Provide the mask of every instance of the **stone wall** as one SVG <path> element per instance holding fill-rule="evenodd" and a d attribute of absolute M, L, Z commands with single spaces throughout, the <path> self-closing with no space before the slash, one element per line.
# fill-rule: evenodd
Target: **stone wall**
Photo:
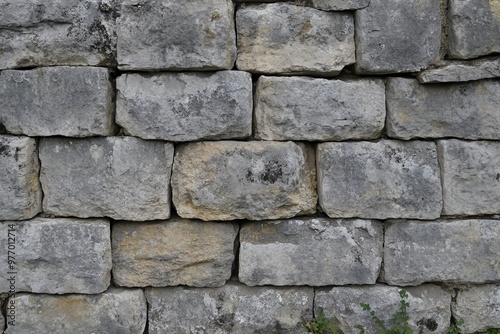
<path fill-rule="evenodd" d="M 298 0 L 294 1 L 168 0 L 0 0 L 0 285 L 5 333 L 62 333 L 307 333 L 303 323 L 312 319 L 323 308 L 327 317 L 336 317 L 343 334 L 356 333 L 355 324 L 365 325 L 369 334 L 375 332 L 370 316 L 358 304 L 367 302 L 385 320 L 399 308 L 399 289 L 408 290 L 410 322 L 416 333 L 443 333 L 453 322 L 464 318 L 463 333 L 484 333 L 491 328 L 500 328 L 500 53 L 500 0 Z"/>

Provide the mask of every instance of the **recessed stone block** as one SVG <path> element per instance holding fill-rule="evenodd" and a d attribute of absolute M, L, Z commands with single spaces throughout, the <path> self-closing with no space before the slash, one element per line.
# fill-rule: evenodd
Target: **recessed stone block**
<path fill-rule="evenodd" d="M 420 73 L 417 78 L 422 83 L 460 82 L 472 81 L 491 78 L 500 77 L 500 59 L 488 58 L 486 59 L 481 59 L 473 61 L 452 61 L 446 62 L 439 67 L 426 70 Z"/>

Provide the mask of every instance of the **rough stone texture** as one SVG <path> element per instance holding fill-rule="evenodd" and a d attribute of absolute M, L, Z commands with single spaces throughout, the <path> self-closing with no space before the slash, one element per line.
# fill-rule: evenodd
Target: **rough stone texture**
<path fill-rule="evenodd" d="M 118 78 L 117 83 L 118 92 L 117 109 L 117 121 L 129 134 L 147 139 L 160 139 L 172 141 L 188 141 L 204 139 L 225 139 L 246 137 L 252 135 L 252 79 L 249 73 L 234 71 L 221 71 L 214 73 L 165 73 L 154 75 L 126 74 Z"/>
<path fill-rule="evenodd" d="M 255 141 L 249 142 L 221 141 L 192 143 L 180 146 L 176 150 L 172 179 L 172 190 L 173 202 L 180 216 L 186 218 L 198 218 L 204 220 L 221 220 L 244 219 L 256 220 L 288 218 L 298 215 L 313 214 L 316 209 L 317 198 L 315 186 L 316 182 L 315 164 L 313 149 L 307 145 L 288 142 L 263 142 Z"/>
<path fill-rule="evenodd" d="M 467 215 L 500 214 L 500 143 L 483 141 L 473 142 L 454 140 L 442 140 L 438 142 L 438 147 L 443 187 L 443 199 L 444 203 L 443 214 L 448 215 Z"/>
<path fill-rule="evenodd" d="M 318 219 L 294 220 L 254 223 L 245 223 L 240 232 L 239 275 L 239 281 L 248 285 L 306 285 L 313 286 L 359 284 L 375 284 L 379 274 L 382 260 L 383 228 L 381 223 L 375 221 L 359 220 L 337 220 L 317 218 Z"/>
<path fill-rule="evenodd" d="M 4 135 L 0 135 L 0 220 L 19 220 L 31 218 L 41 211 L 42 194 L 38 177 L 40 166 L 35 139 L 24 137 L 17 137 Z"/>
<path fill-rule="evenodd" d="M 386 228 L 384 248 L 384 278 L 390 285 L 416 285 L 426 282 L 442 282 L 466 284 L 471 283 L 484 283 L 496 281 L 500 281 L 500 225 L 498 220 L 453 220 L 451 221 L 443 221 L 425 222 L 419 221 L 395 222 Z"/>
<path fill-rule="evenodd" d="M 367 7 L 371 0 L 292 0 L 288 1 L 297 5 L 308 6 L 322 10 L 329 11 L 333 11 L 354 10 Z M 264 3 L 286 1 L 288 0 L 235 0 L 235 2 Z"/>
<path fill-rule="evenodd" d="M 112 235 L 113 245 L 113 277 L 116 285 L 129 287 L 134 286 L 140 287 L 149 286 L 159 287 L 173 285 L 183 285 L 203 287 L 216 287 L 221 286 L 230 278 L 232 266 L 234 259 L 234 242 L 239 229 L 237 225 L 230 223 L 215 223 L 173 218 L 165 222 L 137 223 L 114 223 Z"/>
<path fill-rule="evenodd" d="M 419 73 L 418 80 L 422 83 L 458 82 L 472 81 L 491 78 L 500 77 L 500 59 L 482 59 L 474 61 L 454 61 L 446 62 L 441 66 L 437 68 L 427 70 Z"/>
<path fill-rule="evenodd" d="M 324 308 L 325 317 L 337 317 L 337 325 L 344 334 L 360 333 L 354 326 L 360 324 L 365 327 L 367 333 L 376 333 L 379 328 L 375 324 L 369 313 L 361 308 L 360 303 L 368 303 L 379 318 L 387 322 L 399 309 L 401 299 L 399 294 L 400 288 L 381 285 L 361 287 L 334 287 L 330 289 L 316 289 L 315 306 L 316 315 L 320 307 Z M 436 333 L 444 333 L 450 324 L 451 313 L 450 309 L 451 295 L 438 286 L 432 285 L 424 285 L 407 289 L 409 306 L 407 311 L 409 318 L 408 323 L 415 333 L 427 334 Z"/>
<path fill-rule="evenodd" d="M 434 219 L 439 217 L 442 209 L 442 198 L 436 147 L 434 143 L 417 141 L 407 142 L 387 140 L 382 140 L 376 143 L 365 142 L 322 143 L 318 145 L 317 154 L 319 203 L 325 213 L 332 218 L 353 217 L 382 219 L 391 218 L 401 218 Z"/>
<path fill-rule="evenodd" d="M 77 293 L 92 294 L 104 292 L 109 287 L 111 276 L 111 247 L 109 222 L 105 220 L 84 220 L 72 218 L 68 219 L 61 218 L 55 219 L 35 218 L 28 221 L 7 221 L 0 223 L 0 231 L 4 237 L 0 241 L 0 246 L 5 256 L 5 260 L 0 263 L 0 292 L 9 292 L 10 284 L 9 280 L 11 271 L 17 272 L 15 286 L 16 291 L 24 291 L 38 293 L 50 293 L 54 294 Z M 13 248 L 8 245 L 8 241 L 15 246 L 13 257 L 15 261 L 14 270 L 7 264 L 7 252 Z M 14 232 L 8 231 L 14 223 Z"/>
<path fill-rule="evenodd" d="M 485 332 L 490 328 L 500 328 L 500 286 L 496 285 L 485 285 L 481 286 L 470 287 L 465 290 L 460 290 L 457 295 L 456 302 L 452 304 L 453 314 L 456 319 L 464 319 L 464 323 L 462 327 L 462 333 L 466 334 L 480 332 Z"/>
<path fill-rule="evenodd" d="M 10 133 L 34 136 L 50 136 L 59 135 L 73 137 L 83 137 L 97 135 L 113 135 L 113 89 L 111 85 L 108 70 L 103 68 L 81 67 L 47 67 L 30 70 L 8 70 L 0 72 L 0 126 Z"/>
<path fill-rule="evenodd" d="M 202 288 L 196 289 L 181 287 L 159 289 L 155 288 L 145 289 L 149 307 L 149 334 L 200 333 L 217 333 L 221 334 L 230 333 L 305 333 L 303 322 L 310 320 L 312 316 L 313 301 L 314 295 L 313 288 L 305 287 L 282 288 L 270 287 L 249 287 L 233 283 L 230 283 L 220 288 L 214 289 Z"/>
<path fill-rule="evenodd" d="M 422 85 L 416 79 L 398 78 L 389 78 L 387 86 L 387 112 L 386 131 L 389 136 L 402 139 L 456 137 L 468 139 L 500 139 L 500 114 L 497 109 L 500 104 L 500 81 L 488 80 L 466 83 L 435 85 Z"/>
<path fill-rule="evenodd" d="M 234 64 L 236 53 L 234 23 L 234 6 L 231 0 L 192 0 L 188 2 L 173 0 L 151 0 L 147 1 L 127 0 L 121 0 L 121 14 L 117 21 L 118 47 L 118 67 L 123 70 L 143 70 L 166 69 L 171 70 L 192 69 L 200 70 L 231 69 Z"/>
<path fill-rule="evenodd" d="M 289 3 L 241 5 L 236 14 L 237 37 L 238 49 L 237 65 L 238 69 L 252 72 L 261 73 L 312 74 L 321 75 L 336 75 L 347 65 L 355 63 L 354 26 L 352 13 L 340 12 L 324 12 L 316 9 L 294 5 Z"/>
<path fill-rule="evenodd" d="M 114 219 L 145 221 L 143 220 L 166 219 L 170 217 L 170 204 L 169 183 L 174 149 L 172 144 L 163 142 L 147 141 L 131 137 L 108 137 L 106 138 L 72 139 L 50 138 L 41 139 L 40 144 L 41 173 L 40 179 L 44 193 L 43 202 L 44 212 L 60 216 L 95 217 L 110 217 Z"/>
<path fill-rule="evenodd" d="M 255 117 L 255 138 L 269 140 L 303 140 L 318 141 L 360 139 L 373 139 L 379 137 L 384 126 L 385 116 L 385 85 L 380 79 L 348 81 L 317 79 L 302 77 L 269 77 L 261 76 L 257 82 Z"/>
<path fill-rule="evenodd" d="M 114 19 L 116 15 L 113 0 L 69 0 L 63 1 L 49 0 L 5 0 L 0 3 L 0 69 L 56 65 L 91 65 L 111 66 L 115 64 L 116 44 L 116 36 Z"/>
<path fill-rule="evenodd" d="M 449 48 L 448 53 L 451 58 L 464 59 L 468 59 L 477 57 L 500 51 L 500 1 L 496 0 L 450 0 L 448 7 L 448 44 Z"/>
<path fill-rule="evenodd" d="M 102 294 L 93 296 L 75 295 L 54 296 L 48 295 L 19 294 L 13 300 L 17 308 L 15 326 L 8 326 L 5 334 L 36 333 L 66 334 L 70 333 L 129 334 L 143 334 L 147 320 L 146 309 L 146 300 L 143 292 L 139 289 L 127 290 L 113 288 Z"/>
<path fill-rule="evenodd" d="M 370 5 L 366 8 L 356 11 L 355 15 L 356 25 L 356 71 L 360 73 L 390 73 L 415 72 L 427 67 L 439 57 L 441 29 L 440 4 L 435 0 L 417 0 L 413 1 L 401 0 L 371 0 Z"/>

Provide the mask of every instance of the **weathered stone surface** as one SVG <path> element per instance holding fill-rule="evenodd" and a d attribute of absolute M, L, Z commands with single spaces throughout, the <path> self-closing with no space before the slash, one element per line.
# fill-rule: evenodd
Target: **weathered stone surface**
<path fill-rule="evenodd" d="M 172 190 L 173 202 L 180 216 L 186 218 L 198 218 L 204 220 L 224 220 L 241 219 L 260 220 L 285 218 L 314 213 L 316 209 L 317 198 L 315 186 L 316 177 L 314 155 L 312 147 L 290 142 L 263 142 L 255 141 L 249 142 L 222 141 L 192 143 L 177 147 L 172 176 Z"/>
<path fill-rule="evenodd" d="M 94 65 L 109 66 L 115 64 L 116 44 L 114 0 L 67 0 L 62 2 L 53 0 L 5 0 L 0 3 L 0 69 L 56 65 Z"/>
<path fill-rule="evenodd" d="M 382 219 L 391 218 L 401 218 L 434 219 L 439 217 L 442 209 L 442 198 L 436 147 L 434 143 L 417 141 L 407 142 L 387 140 L 382 140 L 376 143 L 364 142 L 323 143 L 317 147 L 318 185 L 319 202 L 324 212 L 332 218 L 353 217 Z"/>
<path fill-rule="evenodd" d="M 467 215 L 500 214 L 500 143 L 484 141 L 473 142 L 456 140 L 442 140 L 438 142 L 438 147 L 443 187 L 443 215 Z"/>
<path fill-rule="evenodd" d="M 40 179 L 44 193 L 43 205 L 44 212 L 60 216 L 93 217 L 110 217 L 114 219 L 143 221 L 170 218 L 170 208 L 169 182 L 174 149 L 172 144 L 152 141 L 146 141 L 132 137 L 108 137 L 104 138 L 75 139 L 45 138 L 40 141 L 41 174 Z"/>
<path fill-rule="evenodd" d="M 389 78 L 387 86 L 387 117 L 386 128 L 387 134 L 391 137 L 402 139 L 456 137 L 468 139 L 500 139 L 500 114 L 497 109 L 500 104 L 500 81 L 487 80 L 477 82 L 436 85 L 422 85 L 416 79 L 398 78 Z"/>
<path fill-rule="evenodd" d="M 231 282 L 223 287 L 214 289 L 177 287 L 171 288 L 149 288 L 145 290 L 149 308 L 149 334 L 200 333 L 291 333 L 304 333 L 303 322 L 310 320 L 312 316 L 313 301 L 314 295 L 313 288 L 305 287 L 282 288 L 270 287 L 249 287 Z"/>
<path fill-rule="evenodd" d="M 144 293 L 138 289 L 129 290 L 113 288 L 102 294 L 89 296 L 77 295 L 54 296 L 48 295 L 18 294 L 13 300 L 17 308 L 15 326 L 8 326 L 5 334 L 24 333 L 40 333 L 63 334 L 73 333 L 126 334 L 143 334 L 147 319 L 147 307 Z"/>
<path fill-rule="evenodd" d="M 55 294 L 74 293 L 94 294 L 103 292 L 109 287 L 111 276 L 111 247 L 109 222 L 105 220 L 59 219 L 36 218 L 28 221 L 7 221 L 0 223 L 0 231 L 5 238 L 0 239 L 0 246 L 6 257 L 6 261 L 1 261 L 0 286 L 0 292 L 8 292 L 10 287 L 10 271 L 17 272 L 15 282 L 15 290 L 39 293 L 51 293 Z M 7 250 L 14 251 L 13 258 L 15 262 L 11 268 L 7 262 Z"/>
<path fill-rule="evenodd" d="M 312 218 L 255 223 L 245 223 L 240 230 L 239 281 L 251 286 L 258 285 L 306 285 L 313 286 L 359 284 L 375 284 L 379 274 L 382 260 L 383 228 L 380 222 L 365 220 L 338 220 L 319 218 Z"/>
<path fill-rule="evenodd" d="M 379 137 L 384 126 L 385 118 L 385 85 L 380 79 L 371 79 L 351 81 L 316 79 L 301 77 L 269 77 L 261 76 L 257 82 L 255 117 L 255 138 L 269 140 L 303 140 L 318 141 L 360 139 L 373 139 Z"/>
<path fill-rule="evenodd" d="M 500 52 L 500 1 L 496 0 L 450 0 L 448 7 L 448 53 L 451 58 L 464 59 L 468 59 L 496 52 Z"/>
<path fill-rule="evenodd" d="M 128 223 L 124 222 L 114 224 L 112 233 L 113 245 L 113 275 L 114 281 L 117 285 L 131 287 L 183 285 L 202 287 L 214 287 L 221 286 L 230 278 L 232 266 L 234 259 L 234 243 L 239 227 L 232 223 L 216 223 L 174 218 L 163 222 Z"/>
<path fill-rule="evenodd" d="M 329 75 L 337 75 L 346 65 L 355 63 L 354 29 L 353 17 L 351 13 L 342 12 L 324 12 L 313 8 L 298 6 L 288 3 L 241 5 L 236 14 L 237 38 L 238 50 L 237 67 L 241 70 L 259 73 L 279 73 Z"/>
<path fill-rule="evenodd" d="M 146 139 L 160 139 L 172 141 L 191 141 L 203 139 L 225 139 L 246 137 L 252 134 L 252 79 L 249 73 L 237 71 L 221 71 L 214 73 L 165 73 L 153 75 L 125 74 L 118 78 L 117 123 L 121 125 L 127 133 Z"/>
<path fill-rule="evenodd" d="M 288 1 L 297 5 L 308 6 L 322 10 L 329 11 L 333 11 L 354 10 L 367 7 L 371 0 L 292 0 Z M 265 3 L 286 1 L 288 0 L 235 0 L 235 2 Z"/>
<path fill-rule="evenodd" d="M 38 177 L 40 166 L 35 139 L 24 137 L 17 137 L 4 135 L 0 135 L 0 220 L 19 220 L 31 218 L 41 211 L 42 194 Z"/>
<path fill-rule="evenodd" d="M 440 2 L 435 0 L 418 0 L 414 1 L 394 0 L 371 0 L 369 6 L 355 12 L 356 25 L 356 71 L 360 73 L 392 73 L 415 72 L 425 68 L 439 57 L 441 29 Z"/>
<path fill-rule="evenodd" d="M 231 0 L 192 0 L 188 2 L 173 0 L 151 0 L 147 1 L 123 0 L 121 3 L 120 16 L 117 20 L 118 49 L 117 53 L 118 65 L 120 69 L 129 70 L 143 70 L 166 69 L 170 70 L 193 69 L 200 70 L 231 69 L 234 64 L 236 53 L 234 23 L 234 6 Z"/>
<path fill-rule="evenodd" d="M 453 313 L 455 318 L 464 320 L 461 332 L 465 334 L 480 332 L 485 332 L 490 328 L 500 328 L 500 286 L 496 285 L 471 286 L 465 290 L 460 290 L 457 295 L 456 302 L 452 304 Z"/>
<path fill-rule="evenodd" d="M 400 288 L 381 285 L 361 287 L 336 287 L 329 289 L 324 288 L 316 290 L 315 305 L 315 311 L 318 315 L 319 307 L 323 308 L 326 317 L 337 317 L 337 324 L 342 333 L 347 334 L 360 333 L 355 327 L 358 323 L 366 328 L 366 333 L 376 333 L 379 328 L 371 317 L 369 313 L 361 308 L 360 303 L 368 303 L 379 318 L 387 323 L 393 315 L 400 309 Z M 407 312 L 409 318 L 408 323 L 415 333 L 429 334 L 434 333 L 444 333 L 450 325 L 451 311 L 450 312 L 451 295 L 438 286 L 432 285 L 424 285 L 417 287 L 407 288 L 409 306 Z"/>
<path fill-rule="evenodd" d="M 480 283 L 500 281 L 500 225 L 498 220 L 454 220 L 450 221 L 443 221 L 425 222 L 419 221 L 395 222 L 385 229 L 384 272 L 385 281 L 392 285 L 416 285 L 426 282 L 473 283 Z"/>
<path fill-rule="evenodd" d="M 108 70 L 103 68 L 81 67 L 47 67 L 30 70 L 8 70 L 0 72 L 0 124 L 9 133 L 33 136 L 52 136 L 59 135 L 71 137 L 83 137 L 97 135 L 113 135 L 113 107 L 112 98 L 114 93 L 110 81 Z"/>
<path fill-rule="evenodd" d="M 455 61 L 445 62 L 442 66 L 419 73 L 418 80 L 422 83 L 458 82 L 472 81 L 491 78 L 500 77 L 500 59 L 479 59 L 481 60 L 469 61 Z"/>

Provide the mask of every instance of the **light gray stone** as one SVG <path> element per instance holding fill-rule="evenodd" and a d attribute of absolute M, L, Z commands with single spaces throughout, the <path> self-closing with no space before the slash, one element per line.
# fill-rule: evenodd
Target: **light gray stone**
<path fill-rule="evenodd" d="M 114 0 L 68 0 L 64 1 L 50 0 L 5 0 L 0 3 L 0 69 L 58 65 L 88 65 L 113 66 L 116 62 L 116 41 Z"/>
<path fill-rule="evenodd" d="M 248 137 L 252 134 L 252 79 L 249 73 L 237 71 L 222 71 L 213 73 L 165 73 L 152 75 L 130 74 L 125 74 L 118 78 L 117 83 L 118 94 L 117 105 L 117 121 L 129 134 L 147 139 L 160 139 L 172 141 L 191 141 L 203 139 L 224 139 Z"/>
<path fill-rule="evenodd" d="M 231 0 L 192 0 L 188 2 L 173 0 L 121 0 L 120 15 L 117 19 L 118 50 L 117 55 L 118 67 L 123 70 L 153 70 L 157 69 L 180 70 L 190 69 L 197 70 L 231 69 L 234 64 L 236 53 L 234 22 L 234 6 Z"/>
<path fill-rule="evenodd" d="M 440 282 L 466 284 L 475 283 L 500 282 L 500 222 L 495 220 L 441 220 L 430 222 L 417 221 L 395 222 L 386 228 L 384 248 L 384 278 L 390 285 L 416 285 L 426 282 Z"/>
<path fill-rule="evenodd" d="M 34 136 L 52 136 L 59 135 L 71 137 L 82 137 L 98 135 L 112 135 L 114 130 L 113 121 L 113 89 L 111 85 L 108 70 L 104 68 L 82 67 L 47 67 L 30 70 L 7 70 L 0 72 L 0 126 L 10 133 Z"/>
<path fill-rule="evenodd" d="M 109 220 L 91 220 L 56 218 L 58 219 L 35 218 L 28 221 L 6 221 L 0 223 L 0 231 L 4 237 L 0 241 L 0 246 L 5 256 L 5 260 L 0 263 L 0 291 L 9 292 L 11 284 L 10 280 L 11 274 L 15 276 L 15 290 L 39 293 L 61 294 L 72 293 L 94 294 L 103 292 L 109 287 L 111 276 L 111 252 L 110 229 Z M 8 250 L 13 251 L 12 258 L 15 263 L 7 263 Z"/>
<path fill-rule="evenodd" d="M 313 148 L 307 145 L 290 142 L 267 142 L 253 141 L 247 142 L 221 141 L 219 142 L 201 142 L 182 145 L 177 148 L 173 167 L 172 182 L 172 192 L 173 202 L 180 216 L 186 218 L 198 218 L 206 221 L 239 219 L 260 220 L 288 218 L 298 215 L 315 213 L 317 203 L 315 166 Z"/>
<path fill-rule="evenodd" d="M 500 214 L 500 142 L 480 141 L 474 142 L 455 140 L 442 140 L 437 143 L 438 147 L 443 187 L 443 199 L 444 203 L 443 214 L 448 215 L 467 215 Z"/>
<path fill-rule="evenodd" d="M 456 300 L 452 305 L 453 314 L 455 318 L 464 320 L 461 333 L 467 334 L 471 333 L 484 332 L 491 328 L 500 328 L 500 286 L 496 285 L 469 286 L 466 290 L 460 290 L 457 295 Z"/>
<path fill-rule="evenodd" d="M 356 334 L 360 331 L 354 327 L 358 324 L 362 325 L 368 333 L 376 333 L 380 328 L 375 323 L 368 312 L 361 308 L 360 303 L 367 303 L 380 319 L 386 322 L 389 328 L 389 320 L 400 308 L 400 288 L 380 285 L 360 287 L 334 287 L 330 289 L 317 289 L 315 299 L 315 314 L 317 315 L 320 307 L 323 308 L 326 317 L 337 317 L 337 327 L 345 334 Z M 451 311 L 450 312 L 451 295 L 440 287 L 433 285 L 423 285 L 405 289 L 408 295 L 407 301 L 409 305 L 407 312 L 409 318 L 408 323 L 415 333 L 427 334 L 436 333 L 444 333 L 450 325 Z"/>
<path fill-rule="evenodd" d="M 35 139 L 24 137 L 17 137 L 4 135 L 0 135 L 0 220 L 19 220 L 32 218 L 41 211 L 42 194 L 38 177 L 40 166 L 38 158 L 38 153 Z"/>
<path fill-rule="evenodd" d="M 316 79 L 301 77 L 269 77 L 261 76 L 257 82 L 255 116 L 255 138 L 267 140 L 302 140 L 317 141 L 363 139 L 374 139 L 379 137 L 384 126 L 385 118 L 385 90 L 384 83 L 378 79 L 371 79 L 351 81 Z"/>
<path fill-rule="evenodd" d="M 354 30 L 353 14 L 345 12 L 326 12 L 307 7 L 299 6 L 289 3 L 276 3 L 274 4 L 261 4 L 241 5 L 236 14 L 238 54 L 236 66 L 241 70 L 258 73 L 307 74 L 312 74 L 325 76 L 336 75 L 346 66 L 355 62 Z"/>
<path fill-rule="evenodd" d="M 292 0 L 288 1 L 297 5 L 313 7 L 322 10 L 329 11 L 333 11 L 354 10 L 367 7 L 371 0 Z M 263 3 L 282 2 L 288 0 L 235 0 L 235 2 L 259 3 Z"/>
<path fill-rule="evenodd" d="M 73 333 L 78 334 L 88 333 L 111 334 L 143 334 L 147 319 L 147 307 L 144 292 L 138 289 L 128 290 L 113 288 L 102 294 L 89 296 L 81 295 L 73 295 L 55 296 L 49 295 L 19 294 L 12 300 L 16 306 L 16 318 L 14 326 L 8 326 L 5 334 L 19 334 L 40 333 L 63 334 Z"/>
<path fill-rule="evenodd" d="M 223 287 L 214 289 L 177 287 L 171 288 L 149 288 L 145 290 L 149 308 L 149 334 L 205 333 L 216 333 L 220 334 L 233 333 L 249 334 L 254 333 L 281 333 L 286 334 L 304 333 L 303 321 L 311 320 L 314 294 L 313 288 L 307 287 L 280 288 L 272 287 L 249 287 L 231 282 Z"/>
<path fill-rule="evenodd" d="M 481 60 L 469 61 L 452 61 L 446 62 L 439 67 L 426 70 L 420 73 L 417 78 L 422 83 L 458 82 L 472 81 L 491 78 L 500 77 L 500 59 L 479 59 Z"/>
<path fill-rule="evenodd" d="M 500 104 L 500 81 L 488 80 L 475 82 L 437 85 L 422 85 L 416 79 L 398 78 L 389 78 L 387 86 L 387 114 L 386 129 L 388 136 L 405 140 L 417 138 L 432 138 L 455 137 L 467 139 L 500 139 L 500 114 L 497 109 Z"/>
<path fill-rule="evenodd" d="M 103 138 L 75 139 L 45 138 L 40 140 L 40 150 L 41 170 L 40 179 L 44 193 L 43 206 L 45 213 L 61 216 L 92 217 L 110 217 L 114 219 L 140 221 L 160 219 L 168 219 L 170 215 L 170 202 L 169 185 L 174 148 L 172 144 L 155 141 L 146 141 L 132 137 L 107 137 Z"/>
<path fill-rule="evenodd" d="M 319 203 L 325 213 L 332 218 L 352 217 L 382 219 L 391 218 L 401 218 L 434 219 L 439 217 L 442 209 L 442 198 L 436 147 L 434 143 L 417 141 L 406 142 L 389 140 L 382 140 L 376 143 L 370 142 L 357 142 L 325 143 L 319 144 L 317 150 L 318 184 Z"/>
<path fill-rule="evenodd" d="M 380 74 L 389 73 L 415 72 L 425 68 L 439 57 L 441 38 L 441 27 L 440 2 L 436 0 L 417 0 L 413 1 L 399 0 L 371 0 L 369 6 L 355 12 L 356 27 L 356 72 L 365 74 L 374 73 Z"/>
<path fill-rule="evenodd" d="M 184 285 L 202 287 L 216 287 L 221 286 L 230 278 L 234 257 L 234 245 L 239 226 L 232 223 L 215 223 L 175 218 L 167 221 L 159 222 L 130 223 L 126 222 L 114 223 L 112 235 L 113 245 L 113 278 L 116 285 L 131 287 Z"/>
<path fill-rule="evenodd" d="M 275 221 L 258 223 L 254 222 L 244 224 L 240 232 L 239 281 L 249 286 L 260 285 L 306 285 L 313 286 L 359 284 L 375 284 L 379 274 L 382 260 L 383 228 L 380 222 L 365 220 L 338 220 L 319 218 Z"/>

